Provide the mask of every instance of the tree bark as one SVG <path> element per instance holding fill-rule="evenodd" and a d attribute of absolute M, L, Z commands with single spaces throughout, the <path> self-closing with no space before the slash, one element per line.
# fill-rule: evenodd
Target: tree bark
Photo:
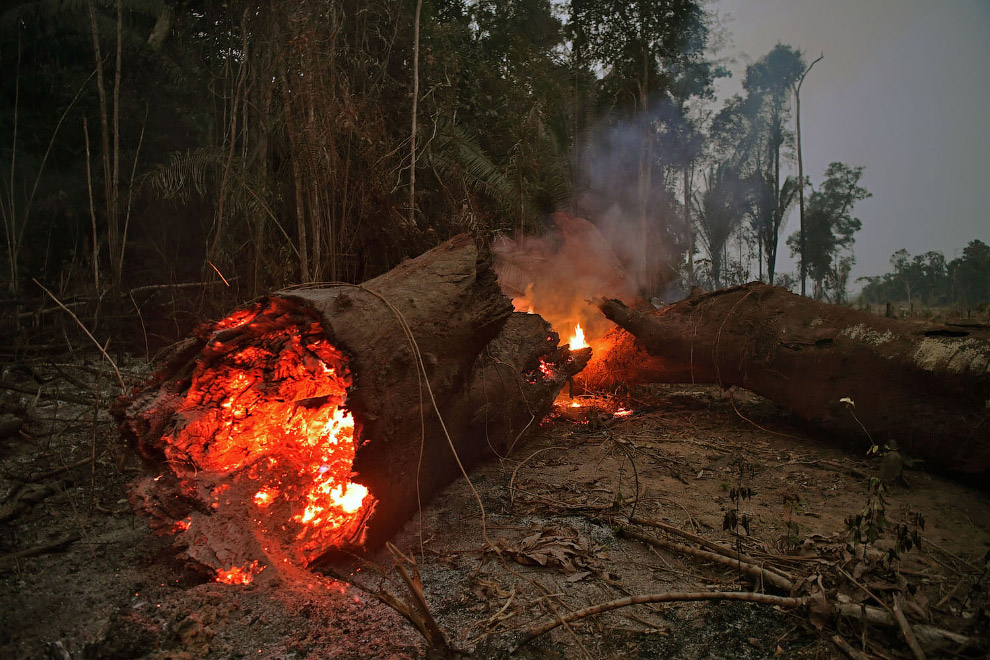
<path fill-rule="evenodd" d="M 416 206 L 415 194 L 416 172 L 416 150 L 418 99 L 419 93 L 420 20 L 422 5 L 422 0 L 417 0 L 414 21 L 413 68 L 413 83 L 411 113 L 410 152 L 409 196 L 408 227 L 415 227 L 417 223 L 415 214 Z"/>
<path fill-rule="evenodd" d="M 590 387 L 611 388 L 622 382 L 692 382 L 744 387 L 776 402 L 796 416 L 843 437 L 865 451 L 873 444 L 897 444 L 901 451 L 935 469 L 981 474 L 990 470 L 990 333 L 986 327 L 947 325 L 921 325 L 881 317 L 847 308 L 819 303 L 761 283 L 754 283 L 693 297 L 658 310 L 634 310 L 615 300 L 598 300 L 598 306 L 605 315 L 625 329 L 612 332 L 613 349 L 595 359 L 580 377 Z"/>
<path fill-rule="evenodd" d="M 691 217 L 690 205 L 691 195 L 691 172 L 693 164 L 690 162 L 684 164 L 683 175 L 684 191 L 683 189 L 684 209 L 685 231 L 687 235 L 688 245 L 687 250 L 688 254 L 687 265 L 687 281 L 689 286 L 696 284 L 695 283 L 693 253 L 694 253 L 694 234 Z"/>
<path fill-rule="evenodd" d="M 276 292 L 257 303 L 272 311 L 267 318 L 309 319 L 297 327 L 311 327 L 315 319 L 319 335 L 344 354 L 353 380 L 344 405 L 355 417 L 353 482 L 366 486 L 377 502 L 373 509 L 305 560 L 316 561 L 335 552 L 378 548 L 431 497 L 461 474 L 459 462 L 466 468 L 492 456 L 507 454 L 525 431 L 539 423 L 566 381 L 586 364 L 591 349 L 573 352 L 558 346 L 558 337 L 540 316 L 512 312 L 512 302 L 500 292 L 490 255 L 463 235 L 360 286 L 316 286 Z M 218 511 L 205 496 L 190 496 L 192 483 L 228 479 L 228 473 L 209 475 L 205 466 L 163 464 L 173 430 L 187 428 L 198 404 L 190 394 L 193 381 L 247 347 L 261 345 L 253 321 L 230 330 L 208 324 L 178 350 L 151 382 L 136 391 L 116 408 L 122 430 L 167 478 L 146 477 L 133 486 L 135 507 L 158 518 L 160 528 L 190 517 L 199 540 L 184 551 L 187 557 L 211 569 L 245 565 L 268 556 L 270 566 L 280 563 L 270 547 L 283 540 L 254 529 L 258 512 L 237 501 L 237 484 L 226 491 L 228 500 Z M 296 533 L 287 515 L 282 534 Z M 258 389 L 273 389 L 271 380 L 257 385 Z M 247 500 L 259 488 L 248 483 Z"/>
<path fill-rule="evenodd" d="M 800 221 L 799 230 L 800 262 L 801 295 L 806 297 L 806 281 L 807 275 L 806 256 L 805 213 L 805 202 L 804 195 L 805 181 L 803 171 L 803 161 L 802 152 L 800 91 L 805 78 L 815 64 L 823 58 L 823 52 L 818 59 L 813 61 L 804 71 L 793 89 L 795 98 L 796 143 L 799 186 L 799 215 Z"/>

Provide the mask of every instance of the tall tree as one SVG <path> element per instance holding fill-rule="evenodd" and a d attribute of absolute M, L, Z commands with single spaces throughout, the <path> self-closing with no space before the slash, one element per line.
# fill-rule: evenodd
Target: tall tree
<path fill-rule="evenodd" d="M 800 92 L 804 81 L 813 66 L 823 58 L 823 53 L 806 67 L 800 77 L 793 85 L 795 104 L 796 144 L 798 170 L 799 192 L 800 254 L 804 254 L 806 249 L 805 234 L 805 204 L 804 189 L 806 184 L 803 169 L 803 159 L 801 135 L 801 107 Z M 801 295 L 806 295 L 806 274 L 805 262 L 802 261 L 800 275 Z"/>
<path fill-rule="evenodd" d="M 566 123 L 572 70 L 560 57 L 563 40 L 563 27 L 548 0 L 512 0 L 505 2 L 482 0 L 472 10 L 477 68 L 463 70 L 468 101 L 463 121 L 469 122 L 485 153 L 499 154 L 493 161 L 511 189 L 511 199 L 502 200 L 502 229 L 514 227 L 519 233 L 538 226 L 541 217 L 570 195 L 567 154 L 569 137 L 558 129 Z"/>
<path fill-rule="evenodd" d="M 854 205 L 872 195 L 859 184 L 864 170 L 863 166 L 854 167 L 840 162 L 832 162 L 825 171 L 825 179 L 818 190 L 813 192 L 809 200 L 805 241 L 806 251 L 802 258 L 800 251 L 800 233 L 793 234 L 787 241 L 792 253 L 804 261 L 808 273 L 815 284 L 814 294 L 817 299 L 829 298 L 828 288 L 832 289 L 831 299 L 836 302 L 842 299 L 852 261 L 847 258 L 843 261 L 842 251 L 850 252 L 855 240 L 854 235 L 862 226 L 861 221 L 852 215 Z"/>
<path fill-rule="evenodd" d="M 704 12 L 697 0 L 572 0 L 571 5 L 571 26 L 575 48 L 579 48 L 591 62 L 607 72 L 603 80 L 603 88 L 608 104 L 633 120 L 639 131 L 637 155 L 637 219 L 640 253 L 638 261 L 640 282 L 651 294 L 658 278 L 657 265 L 650 255 L 654 244 L 652 226 L 656 221 L 655 208 L 656 165 L 657 127 L 653 110 L 664 103 L 679 102 L 709 89 L 715 71 L 705 52 L 709 32 Z"/>
<path fill-rule="evenodd" d="M 768 281 L 772 284 L 774 280 L 779 234 L 798 191 L 798 181 L 781 175 L 783 150 L 790 144 L 791 134 L 786 128 L 790 116 L 792 88 L 806 70 L 801 52 L 789 46 L 777 44 L 765 57 L 747 67 L 743 88 L 756 102 L 757 119 L 765 160 L 761 160 L 759 168 L 762 188 L 758 231 L 762 237 L 762 246 L 766 262 Z"/>
<path fill-rule="evenodd" d="M 726 251 L 730 237 L 739 226 L 742 220 L 747 202 L 747 191 L 736 167 L 725 163 L 720 163 L 710 166 L 704 177 L 706 189 L 695 202 L 695 216 L 700 230 L 699 235 L 709 259 L 711 281 L 714 288 L 721 288 L 723 284 L 722 272 L 726 257 Z"/>
<path fill-rule="evenodd" d="M 963 250 L 962 256 L 950 262 L 948 267 L 954 286 L 956 299 L 964 306 L 969 309 L 979 305 L 990 306 L 990 246 L 979 240 L 972 240 Z"/>

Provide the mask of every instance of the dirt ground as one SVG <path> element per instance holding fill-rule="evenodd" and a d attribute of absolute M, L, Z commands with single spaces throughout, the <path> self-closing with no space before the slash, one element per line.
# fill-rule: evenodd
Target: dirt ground
<path fill-rule="evenodd" d="M 483 658 L 533 658 L 845 658 L 836 638 L 873 658 L 914 658 L 899 627 L 837 615 L 835 604 L 867 605 L 887 611 L 895 601 L 917 632 L 925 625 L 962 635 L 938 646 L 923 642 L 925 657 L 985 657 L 988 647 L 987 559 L 990 546 L 988 491 L 907 466 L 901 479 L 862 447 L 842 448 L 793 423 L 771 403 L 745 392 L 695 386 L 656 386 L 634 390 L 625 415 L 614 416 L 620 402 L 583 400 L 542 423 L 512 456 L 483 465 L 442 492 L 394 540 L 395 546 L 418 562 L 415 568 L 386 549 L 367 558 L 236 586 L 213 583 L 174 559 L 169 537 L 157 537 L 126 503 L 126 484 L 149 468 L 120 445 L 107 405 L 120 388 L 97 356 L 65 363 L 40 359 L 4 369 L 0 412 L 26 420 L 22 430 L 0 441 L 0 658 L 182 659 L 213 658 L 419 658 L 431 653 L 424 638 L 397 610 L 424 618 L 395 568 L 398 563 L 420 578 L 428 610 L 452 648 Z M 756 602 L 716 601 L 641 604 L 580 618 L 522 643 L 525 632 L 589 606 L 639 594 L 745 592 L 817 597 L 811 607 L 792 608 Z M 788 578 L 794 594 L 754 580 L 698 551 L 704 541 Z M 865 513 L 871 479 L 882 471 L 892 481 L 858 529 L 884 515 L 881 537 L 868 544 L 851 544 L 846 519 Z M 124 379 L 139 380 L 146 369 L 137 362 L 122 367 Z M 666 547 L 652 547 L 631 534 L 660 538 Z M 879 555 L 896 546 L 901 554 L 890 562 Z"/>

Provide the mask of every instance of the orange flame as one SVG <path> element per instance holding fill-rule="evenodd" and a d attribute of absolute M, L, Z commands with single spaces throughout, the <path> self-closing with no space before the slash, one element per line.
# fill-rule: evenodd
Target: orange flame
<path fill-rule="evenodd" d="M 222 569 L 218 569 L 215 580 L 220 583 L 246 585 L 251 583 L 256 575 L 266 568 L 264 565 L 259 566 L 259 562 L 256 560 L 242 567 L 233 567 L 227 570 Z"/>
<path fill-rule="evenodd" d="M 376 503 L 366 487 L 353 482 L 352 466 L 355 455 L 355 421 L 344 407 L 351 378 L 345 355 L 325 341 L 322 325 L 308 317 L 291 317 L 273 301 L 270 308 L 237 311 L 211 328 L 226 335 L 223 344 L 215 334 L 203 350 L 204 358 L 177 413 L 185 419 L 166 437 L 165 458 L 188 487 L 195 487 L 198 474 L 213 483 L 211 508 L 218 513 L 243 511 L 249 505 L 264 546 L 282 546 L 294 562 L 307 563 L 344 539 L 361 538 L 363 522 Z M 260 569 L 257 561 L 238 567 L 218 569 L 217 582 L 247 585 Z M 235 342 L 230 333 L 243 326 L 252 341 Z M 190 525 L 176 525 L 180 532 Z"/>
<path fill-rule="evenodd" d="M 585 334 L 579 322 L 575 328 L 574 332 L 569 341 L 570 350 L 576 350 L 588 347 L 588 345 L 585 340 Z"/>
<path fill-rule="evenodd" d="M 278 490 L 266 487 L 258 491 L 254 496 L 254 500 L 257 506 L 262 507 L 266 507 L 271 504 L 278 495 Z"/>

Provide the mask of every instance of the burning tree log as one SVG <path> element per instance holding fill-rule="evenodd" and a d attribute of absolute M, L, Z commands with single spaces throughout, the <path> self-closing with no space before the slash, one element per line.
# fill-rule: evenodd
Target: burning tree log
<path fill-rule="evenodd" d="M 178 533 L 186 556 L 227 582 L 246 582 L 271 563 L 305 566 L 335 551 L 357 551 L 379 546 L 438 490 L 460 475 L 460 468 L 508 450 L 531 423 L 545 416 L 561 386 L 589 360 L 590 350 L 570 352 L 539 316 L 513 313 L 511 302 L 500 292 L 489 254 L 463 235 L 363 285 L 314 286 L 276 292 L 202 328 L 185 342 L 154 378 L 117 407 L 122 430 L 162 472 L 133 484 L 131 501 L 160 527 Z"/>
<path fill-rule="evenodd" d="M 936 468 L 971 473 L 990 471 L 990 335 L 985 328 L 919 324 L 883 318 L 848 308 L 820 303 L 759 282 L 699 295 L 657 310 L 634 310 L 615 300 L 596 301 L 604 315 L 622 327 L 607 336 L 612 348 L 596 357 L 580 377 L 587 387 L 607 388 L 619 383 L 668 382 L 707 383 L 743 387 L 771 399 L 801 419 L 862 442 L 895 442 L 905 452 Z"/>

